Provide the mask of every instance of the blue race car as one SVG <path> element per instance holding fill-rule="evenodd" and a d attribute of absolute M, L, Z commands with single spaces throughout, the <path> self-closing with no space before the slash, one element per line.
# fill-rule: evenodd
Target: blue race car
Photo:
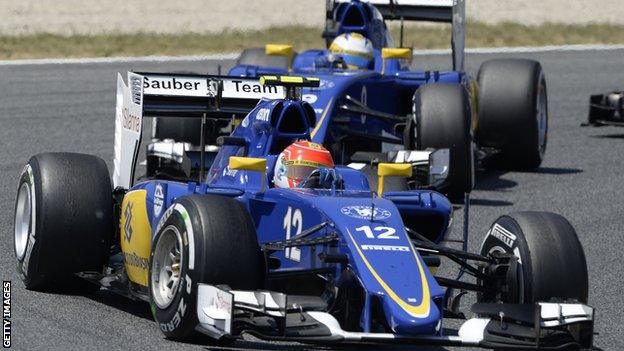
<path fill-rule="evenodd" d="M 581 126 L 594 126 L 598 127 L 603 126 L 624 126 L 624 91 L 613 91 L 608 93 L 591 95 L 590 99 L 588 119 L 587 123 L 586 123 Z"/>
<path fill-rule="evenodd" d="M 591 348 L 593 332 L 593 308 L 587 306 L 588 282 L 584 253 L 574 230 L 565 218 L 551 213 L 523 212 L 501 216 L 488 230 L 479 253 L 467 253 L 467 234 L 461 251 L 440 245 L 452 223 L 452 204 L 441 194 L 430 190 L 386 191 L 385 184 L 393 177 L 410 177 L 412 164 L 378 163 L 378 189 L 372 189 L 364 172 L 343 166 L 311 167 L 296 187 L 278 188 L 274 172 L 281 172 L 279 156 L 294 143 L 305 143 L 310 150 L 321 150 L 310 132 L 319 126 L 312 105 L 299 99 L 302 89 L 319 86 L 320 79 L 297 77 L 264 77 L 259 81 L 230 77 L 128 73 L 127 83 L 118 78 L 112 182 L 104 160 L 90 155 L 70 153 L 46 153 L 32 156 L 21 175 L 16 203 L 14 240 L 18 271 L 27 289 L 94 291 L 102 287 L 150 304 L 154 318 L 167 339 L 185 339 L 197 331 L 218 340 L 231 340 L 247 333 L 266 340 L 289 340 L 314 343 L 401 343 L 533 349 L 566 349 Z M 237 112 L 247 100 L 257 100 L 258 93 L 277 97 L 261 99 L 229 136 L 219 138 L 220 149 L 208 171 L 182 181 L 162 177 L 139 182 L 134 181 L 144 117 L 198 117 L 203 123 Z M 466 319 L 458 301 L 468 291 L 477 293 L 477 303 L 470 308 L 475 316 L 463 321 L 459 330 L 449 330 L 444 322 L 450 318 Z M 461 266 L 459 278 L 435 275 L 442 257 Z M 476 281 L 460 279 L 462 274 L 476 277 Z M 236 89 L 244 85 L 249 86 L 244 95 Z"/>
<path fill-rule="evenodd" d="M 460 198 L 473 186 L 473 159 L 478 165 L 527 170 L 537 168 L 543 160 L 547 143 L 548 117 L 546 83 L 540 63 L 532 60 L 498 59 L 483 63 L 476 80 L 464 71 L 464 1 L 442 0 L 421 1 L 417 0 L 392 1 L 376 0 L 368 2 L 356 0 L 340 1 L 328 1 L 325 36 L 328 49 L 310 50 L 295 55 L 290 45 L 268 45 L 264 48 L 252 48 L 244 51 L 228 75 L 257 78 L 262 75 L 291 74 L 321 78 L 321 86 L 304 88 L 301 97 L 313 106 L 317 123 L 311 134 L 311 139 L 329 149 L 337 163 L 362 169 L 378 162 L 403 162 L 397 151 L 449 148 L 451 161 L 446 183 L 436 188 L 454 198 Z M 452 24 L 452 71 L 413 70 L 411 64 L 412 50 L 394 42 L 386 25 L 387 20 L 444 22 Z M 155 138 L 199 142 L 199 121 L 161 120 L 157 124 Z M 408 178 L 394 189 L 415 189 L 415 182 Z"/>

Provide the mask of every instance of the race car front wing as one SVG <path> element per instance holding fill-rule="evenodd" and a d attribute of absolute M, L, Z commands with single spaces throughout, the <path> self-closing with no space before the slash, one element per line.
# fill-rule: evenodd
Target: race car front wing
<path fill-rule="evenodd" d="M 197 314 L 199 322 L 198 331 L 216 339 L 248 333 L 264 340 L 282 340 L 319 343 L 349 343 L 366 342 L 419 344 L 449 346 L 466 346 L 503 349 L 566 349 L 570 348 L 591 349 L 593 341 L 594 308 L 580 303 L 539 302 L 534 305 L 481 303 L 473 305 L 472 310 L 477 316 L 464 322 L 455 335 L 403 335 L 391 333 L 368 333 L 343 330 L 337 319 L 329 313 L 320 298 L 309 296 L 289 296 L 281 293 L 266 291 L 243 291 L 231 290 L 226 287 L 200 284 L 198 290 Z"/>
<path fill-rule="evenodd" d="M 613 126 L 624 126 L 624 91 L 619 92 L 612 92 L 604 94 L 598 94 L 590 96 L 590 105 L 587 125 L 586 123 L 582 126 L 604 126 L 608 125 Z"/>

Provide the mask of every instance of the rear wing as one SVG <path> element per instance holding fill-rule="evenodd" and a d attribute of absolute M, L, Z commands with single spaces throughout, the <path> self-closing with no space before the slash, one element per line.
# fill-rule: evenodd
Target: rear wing
<path fill-rule="evenodd" d="M 261 85 L 258 80 L 238 77 L 180 74 L 128 72 L 126 85 L 120 73 L 117 80 L 113 181 L 114 187 L 127 189 L 132 186 L 143 129 L 143 117 L 194 117 L 214 119 L 230 119 L 234 116 L 244 116 L 253 109 L 261 98 L 282 99 L 286 96 L 285 87 L 273 85 Z"/>
<path fill-rule="evenodd" d="M 453 13 L 454 0 L 369 0 L 368 2 L 373 5 L 378 9 L 385 19 L 390 20 L 427 21 L 440 22 L 451 22 Z"/>
<path fill-rule="evenodd" d="M 452 37 L 451 42 L 453 58 L 453 69 L 457 71 L 464 71 L 465 29 L 465 0 L 362 0 L 362 2 L 367 2 L 375 6 L 385 20 L 416 21 L 441 22 L 452 24 Z M 333 18 L 333 11 L 338 3 L 350 2 L 352 0 L 326 0 L 326 31 L 335 24 L 335 18 Z"/>

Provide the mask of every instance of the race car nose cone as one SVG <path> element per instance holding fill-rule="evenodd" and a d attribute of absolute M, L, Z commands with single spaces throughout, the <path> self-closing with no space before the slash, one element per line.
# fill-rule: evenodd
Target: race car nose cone
<path fill-rule="evenodd" d="M 432 300 L 430 303 L 428 313 L 420 315 L 415 315 L 396 303 L 391 297 L 385 295 L 383 306 L 387 321 L 393 332 L 402 335 L 433 335 L 439 332 L 441 316 L 439 306 Z"/>

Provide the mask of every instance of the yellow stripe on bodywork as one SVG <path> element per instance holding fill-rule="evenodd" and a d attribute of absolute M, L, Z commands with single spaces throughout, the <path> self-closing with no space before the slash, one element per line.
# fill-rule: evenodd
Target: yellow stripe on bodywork
<path fill-rule="evenodd" d="M 469 82 L 469 94 L 471 101 L 471 111 L 472 115 L 471 122 L 472 131 L 475 132 L 477 131 L 479 121 L 478 104 L 479 87 L 475 79 Z"/>
<path fill-rule="evenodd" d="M 280 79 L 281 82 L 286 83 L 303 83 L 304 81 L 303 77 L 297 76 L 281 76 Z"/>
<path fill-rule="evenodd" d="M 422 300 L 420 304 L 416 306 L 410 304 L 401 299 L 383 279 L 369 262 L 361 250 L 358 244 L 348 229 L 346 230 L 355 247 L 359 255 L 372 275 L 382 287 L 389 297 L 413 317 L 422 318 L 429 316 L 430 312 L 430 292 L 426 275 L 423 267 L 415 251 L 412 247 L 417 264 L 422 287 Z"/>
<path fill-rule="evenodd" d="M 327 105 L 326 105 L 322 114 L 320 118 L 315 127 L 311 133 L 311 138 L 314 138 L 319 129 L 327 115 L 331 107 L 333 100 L 333 96 L 329 101 Z"/>
<path fill-rule="evenodd" d="M 129 280 L 139 285 L 148 286 L 148 265 L 151 247 L 151 226 L 148 218 L 146 204 L 147 191 L 142 189 L 129 192 L 124 196 L 121 209 L 120 230 L 120 245 L 124 257 L 124 261 Z"/>

